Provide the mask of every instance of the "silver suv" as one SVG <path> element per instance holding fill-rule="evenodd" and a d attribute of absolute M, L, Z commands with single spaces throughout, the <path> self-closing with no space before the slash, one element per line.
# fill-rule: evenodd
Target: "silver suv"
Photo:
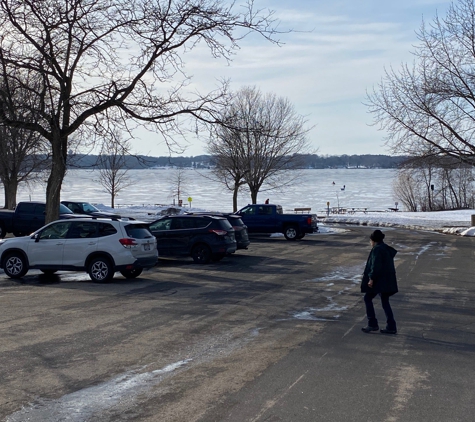
<path fill-rule="evenodd" d="M 0 241 L 0 268 L 4 269 L 6 275 L 12 278 L 21 278 L 31 269 L 38 269 L 47 274 L 52 274 L 59 270 L 74 271 L 86 271 L 94 282 L 106 282 L 111 280 L 117 270 L 126 278 L 134 278 L 140 275 L 143 269 L 151 268 L 156 265 L 158 258 L 156 239 L 150 232 L 146 223 L 137 221 L 126 221 L 115 219 L 80 218 L 72 220 L 59 220 L 51 223 L 41 228 L 29 236 L 14 238 L 8 238 Z"/>

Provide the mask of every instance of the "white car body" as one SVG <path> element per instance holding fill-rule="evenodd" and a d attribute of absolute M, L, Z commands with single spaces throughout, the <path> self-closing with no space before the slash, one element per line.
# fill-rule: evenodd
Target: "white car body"
<path fill-rule="evenodd" d="M 109 281 L 115 272 L 119 271 L 128 278 L 133 278 L 139 275 L 144 268 L 151 268 L 156 264 L 158 257 L 156 238 L 148 231 L 147 223 L 136 221 L 125 221 L 118 219 L 96 218 L 80 218 L 72 220 L 59 220 L 46 225 L 29 236 L 0 240 L 0 266 L 10 278 L 20 278 L 30 269 L 39 269 L 46 273 L 52 273 L 59 270 L 80 271 L 87 271 L 94 281 Z"/>

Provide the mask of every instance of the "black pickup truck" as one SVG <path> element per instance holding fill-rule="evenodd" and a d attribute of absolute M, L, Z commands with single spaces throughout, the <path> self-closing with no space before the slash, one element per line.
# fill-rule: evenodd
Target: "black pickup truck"
<path fill-rule="evenodd" d="M 247 228 L 249 233 L 283 233 L 287 240 L 291 240 L 302 239 L 308 233 L 312 233 L 317 231 L 317 216 L 314 214 L 284 214 L 281 205 L 263 204 L 250 204 L 235 213 L 240 216 Z"/>
<path fill-rule="evenodd" d="M 16 236 L 20 236 L 27 235 L 35 231 L 45 225 L 45 220 L 46 204 L 43 202 L 32 202 L 19 202 L 14 210 L 0 210 L 0 238 L 4 238 L 7 233 L 12 233 Z M 60 219 L 84 217 L 85 215 L 75 214 L 68 208 L 64 205 L 60 203 Z"/>

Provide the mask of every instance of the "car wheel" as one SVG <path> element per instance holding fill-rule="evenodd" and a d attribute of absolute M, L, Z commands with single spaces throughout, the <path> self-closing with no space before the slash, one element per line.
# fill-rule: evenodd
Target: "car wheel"
<path fill-rule="evenodd" d="M 141 268 L 134 268 L 136 269 L 128 270 L 123 270 L 119 272 L 124 276 L 124 277 L 128 279 L 132 279 L 137 277 L 142 273 L 143 269 Z"/>
<path fill-rule="evenodd" d="M 113 268 L 110 260 L 104 257 L 97 257 L 92 259 L 89 265 L 88 273 L 92 281 L 102 283 L 110 281 L 113 277 Z"/>
<path fill-rule="evenodd" d="M 21 254 L 17 253 L 11 253 L 5 258 L 3 268 L 4 266 L 4 271 L 7 276 L 14 279 L 23 277 L 27 273 L 28 269 L 27 261 Z"/>
<path fill-rule="evenodd" d="M 284 235 L 287 240 L 294 240 L 298 239 L 299 233 L 299 232 L 296 226 L 287 226 L 284 231 Z"/>
<path fill-rule="evenodd" d="M 193 259 L 195 263 L 204 264 L 210 263 L 209 262 L 211 258 L 211 251 L 209 247 L 207 245 L 203 244 L 199 244 L 195 246 L 194 247 L 191 254 Z"/>
<path fill-rule="evenodd" d="M 3 224 L 0 224 L 0 237 L 1 239 L 5 238 L 6 234 L 6 232 L 5 228 Z"/>

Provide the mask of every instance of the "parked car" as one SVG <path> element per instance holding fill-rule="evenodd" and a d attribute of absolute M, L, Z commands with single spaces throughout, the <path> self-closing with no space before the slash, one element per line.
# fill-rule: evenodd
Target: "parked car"
<path fill-rule="evenodd" d="M 312 233 L 318 231 L 317 222 L 317 216 L 314 214 L 284 214 L 281 205 L 265 204 L 250 204 L 235 213 L 240 216 L 248 228 L 249 233 L 283 233 L 287 240 L 293 240 L 302 239 L 308 233 Z"/>
<path fill-rule="evenodd" d="M 228 254 L 235 252 L 237 247 L 235 237 L 235 231 L 226 218 L 207 215 L 185 215 L 171 215 L 162 217 L 150 223 L 149 228 L 151 232 L 157 239 L 157 247 L 160 255 L 185 256 L 191 256 L 195 262 L 204 264 L 212 261 L 218 261 Z"/>
<path fill-rule="evenodd" d="M 247 227 L 242 220 L 240 216 L 234 214 L 224 213 L 200 212 L 188 212 L 185 214 L 194 215 L 212 215 L 226 218 L 231 225 L 235 231 L 235 237 L 237 245 L 237 249 L 247 249 L 250 243 Z"/>
<path fill-rule="evenodd" d="M 96 217 L 104 217 L 117 218 L 121 218 L 120 214 L 103 211 L 100 210 L 96 207 L 88 202 L 78 201 L 62 201 L 60 202 L 69 208 L 72 212 L 76 214 L 89 215 Z"/>
<path fill-rule="evenodd" d="M 7 233 L 13 233 L 16 237 L 27 235 L 31 233 L 45 225 L 45 221 L 46 203 L 37 201 L 24 201 L 18 203 L 14 210 L 0 210 L 0 238 L 4 238 Z M 59 213 L 59 219 L 82 218 L 86 216 L 73 213 L 69 208 L 62 204 L 60 204 Z"/>
<path fill-rule="evenodd" d="M 158 256 L 155 238 L 148 229 L 148 224 L 144 222 L 89 218 L 82 218 L 73 220 L 58 220 L 43 227 L 29 236 L 0 240 L 0 268 L 4 269 L 6 275 L 12 278 L 21 278 L 31 269 L 38 269 L 46 273 L 54 273 L 59 270 L 74 271 L 86 271 L 94 282 L 106 282 L 112 279 L 114 272 L 119 271 L 125 278 L 134 278 L 140 275 L 143 269 L 150 268 L 157 264 Z"/>

